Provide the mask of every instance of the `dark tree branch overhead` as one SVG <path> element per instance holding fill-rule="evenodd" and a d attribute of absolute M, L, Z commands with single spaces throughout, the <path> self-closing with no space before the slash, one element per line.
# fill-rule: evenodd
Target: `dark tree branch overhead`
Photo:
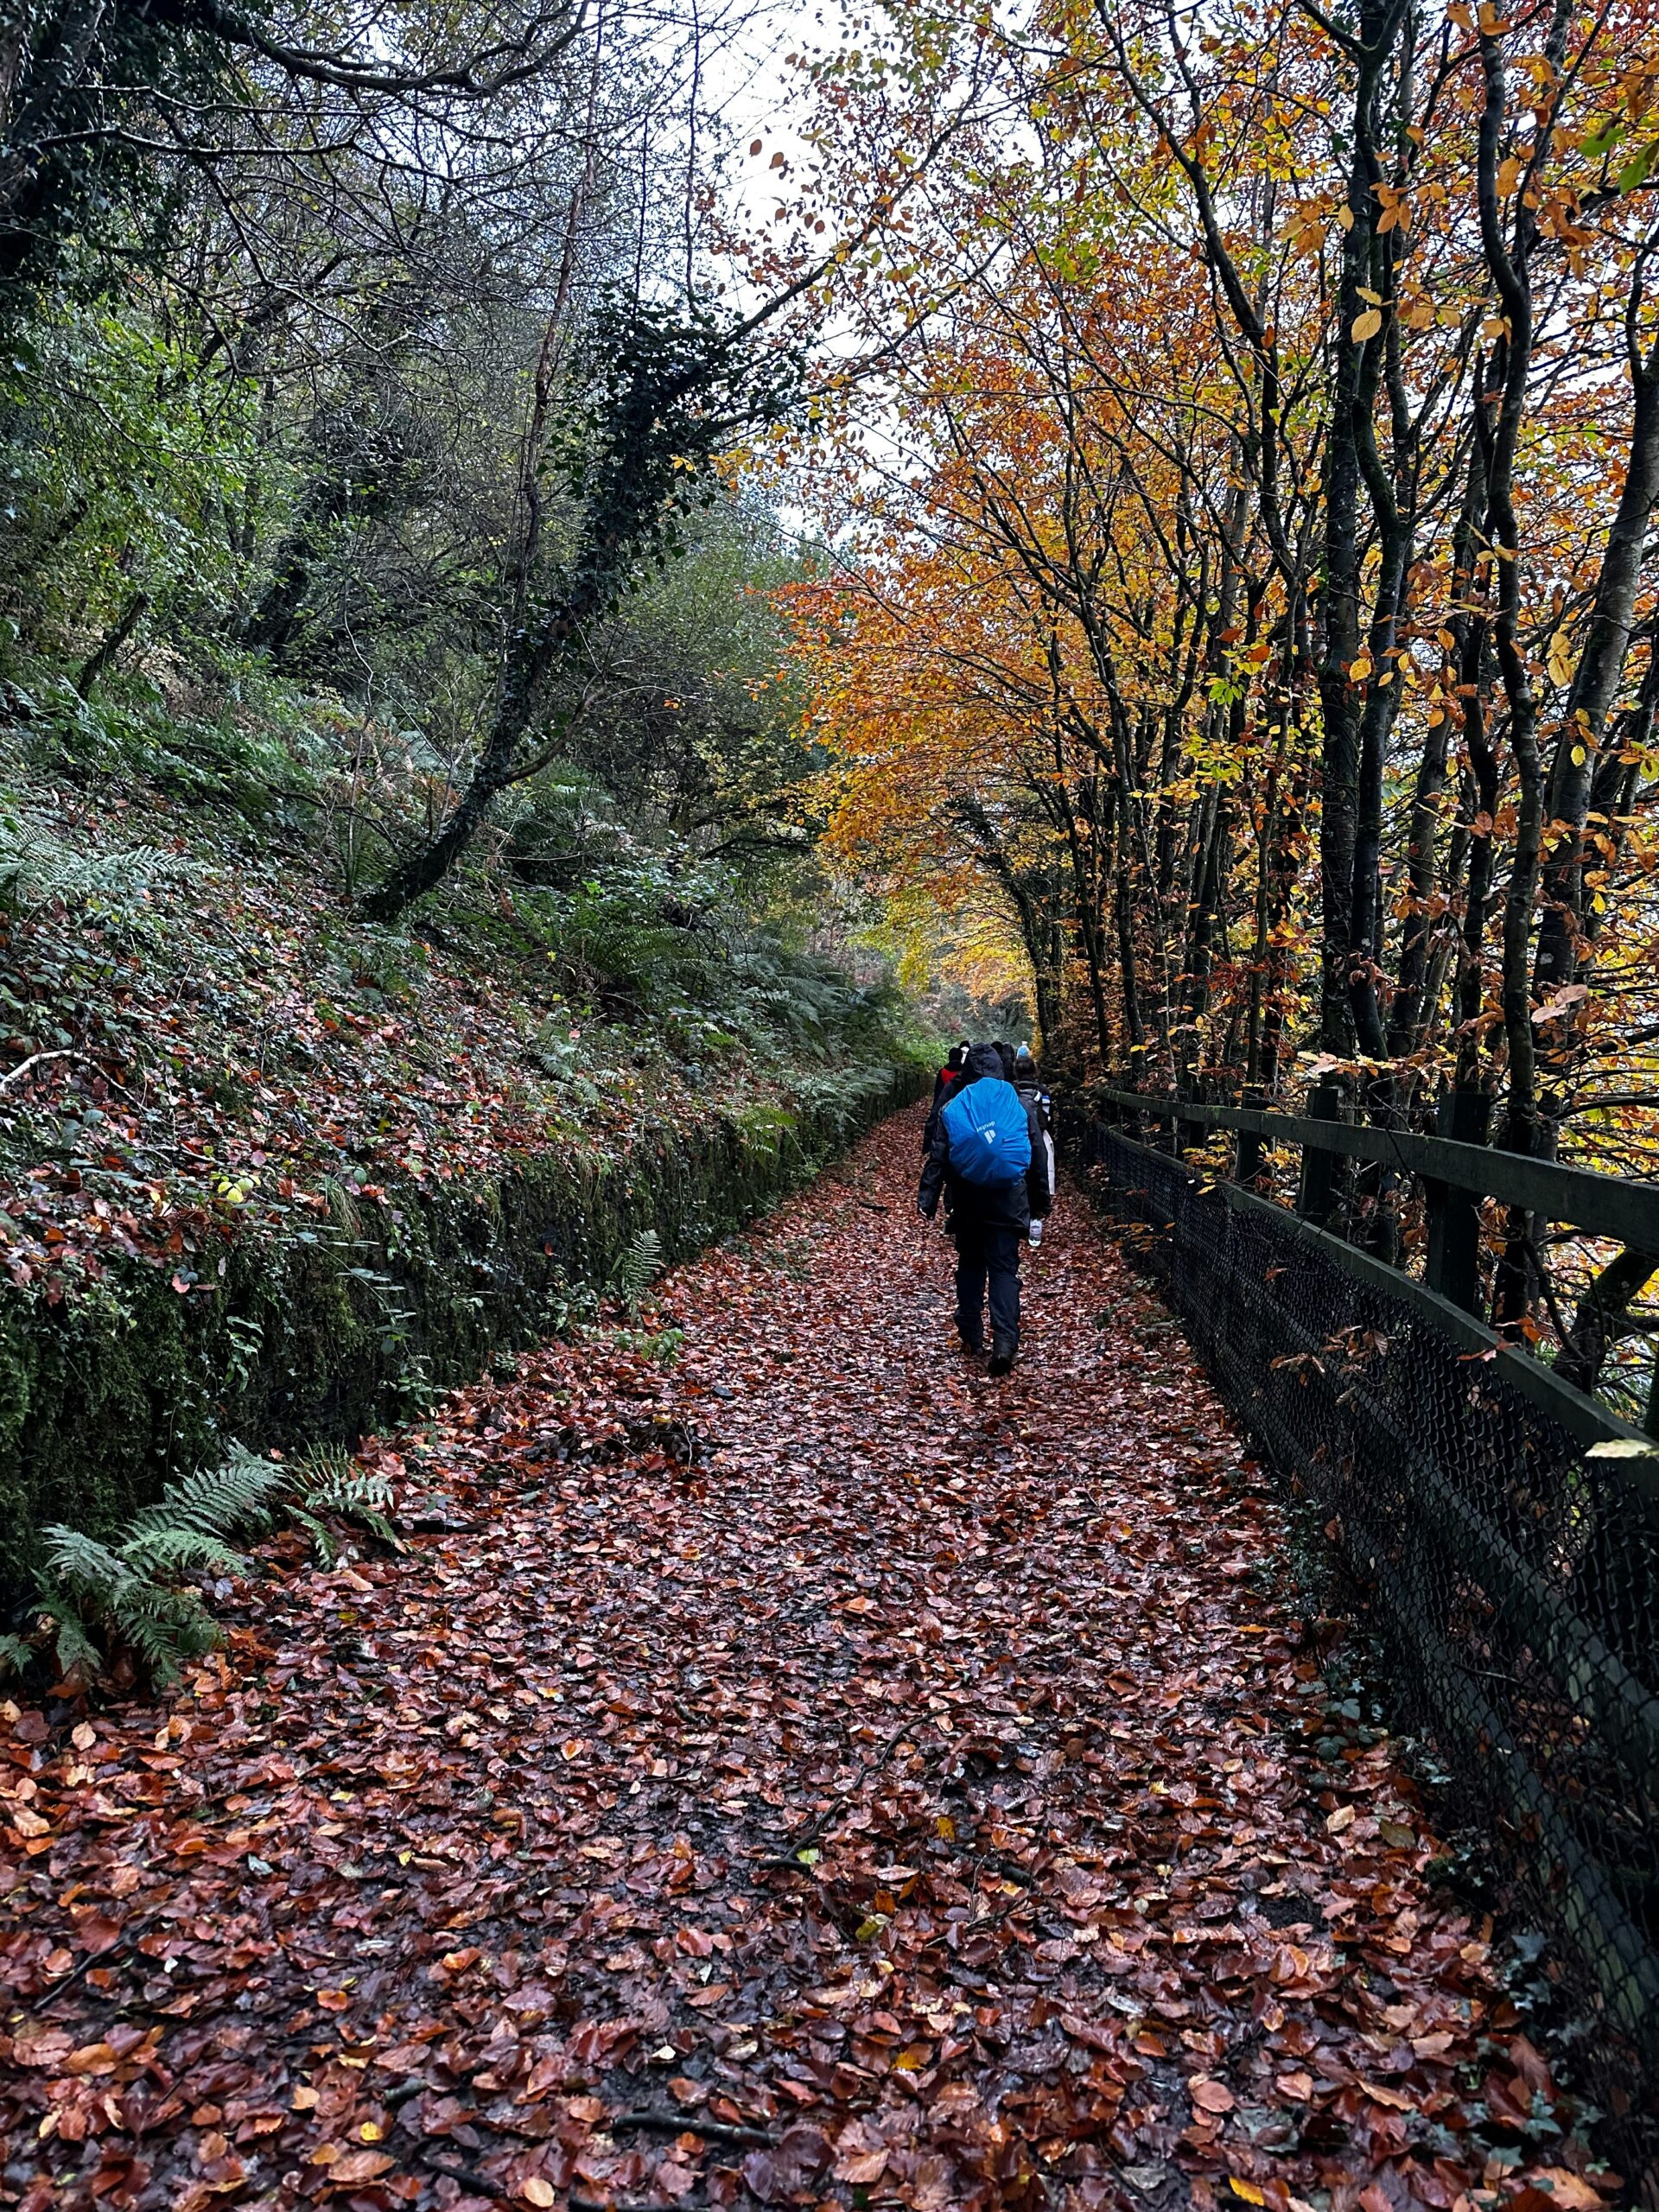
<path fill-rule="evenodd" d="M 251 50 L 296 79 L 401 98 L 442 92 L 486 102 L 544 72 L 575 44 L 588 22 L 588 0 L 573 0 L 551 10 L 533 14 L 514 39 L 486 42 L 465 57 L 432 67 L 411 61 L 399 69 L 358 57 L 346 51 L 311 47 L 276 38 L 249 16 L 213 4 L 215 0 L 152 0 L 151 14 L 186 29 L 203 32 L 230 48 Z"/>
<path fill-rule="evenodd" d="M 249 163 L 276 162 L 314 179 L 361 149 L 388 167 L 424 168 L 452 191 L 464 181 L 463 150 L 492 143 L 498 163 L 523 159 L 518 138 L 545 137 L 544 122 L 531 129 L 522 103 L 539 99 L 588 34 L 593 0 L 462 10 L 445 18 L 389 19 L 378 10 L 351 11 L 328 43 L 307 37 L 302 26 L 207 0 L 49 0 L 24 35 L 0 42 L 0 305 L 15 319 L 92 217 L 99 228 L 170 163 L 233 162 L 245 181 Z M 448 154 L 419 143 L 423 132 L 452 139 Z M 397 129 L 378 129 L 376 118 L 403 117 Z M 337 116 L 316 104 L 333 96 Z"/>

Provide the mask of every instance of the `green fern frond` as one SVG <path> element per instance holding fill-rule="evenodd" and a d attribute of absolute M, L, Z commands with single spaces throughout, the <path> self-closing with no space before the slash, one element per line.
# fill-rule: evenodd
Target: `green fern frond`
<path fill-rule="evenodd" d="M 340 1547 L 323 1522 L 299 1506 L 292 1509 L 293 1520 L 309 1535 L 315 1557 L 325 1568 L 331 1568 L 339 1558 Z"/>
<path fill-rule="evenodd" d="M 147 1586 L 143 1595 L 161 1602 L 129 1603 L 119 1609 L 116 1618 L 123 1637 L 143 1659 L 156 1686 L 164 1687 L 176 1679 L 184 1659 L 204 1656 L 217 1642 L 217 1630 L 212 1618 L 200 1602 L 185 1593 L 159 1591 L 155 1586 Z"/>
<path fill-rule="evenodd" d="M 212 1569 L 226 1575 L 245 1572 L 246 1559 L 219 1538 L 190 1528 L 160 1529 L 143 1536 L 131 1539 L 123 1548 L 123 1554 L 136 1573 L 148 1580 Z"/>
<path fill-rule="evenodd" d="M 391 1484 L 384 1474 L 356 1467 L 347 1454 L 336 1447 L 317 1446 L 307 1452 L 296 1469 L 297 1501 L 291 1510 L 317 1541 L 321 1515 L 330 1513 L 361 1527 L 394 1548 L 399 1541 L 389 1516 L 393 1501 Z M 318 1546 L 325 1559 L 331 1560 L 334 1549 L 331 1538 Z"/>
<path fill-rule="evenodd" d="M 35 1657 L 34 1648 L 23 1639 L 10 1634 L 0 1634 L 0 1677 L 10 1672 L 21 1673 Z"/>
<path fill-rule="evenodd" d="M 163 884 L 189 880 L 200 873 L 198 864 L 164 848 L 149 845 L 79 848 L 64 838 L 53 821 L 45 813 L 23 810 L 0 818 L 0 890 L 14 905 L 29 911 L 56 902 L 115 915 L 128 922 L 142 924 L 149 919 L 151 892 Z"/>
<path fill-rule="evenodd" d="M 102 1655 L 78 1613 L 65 1601 L 56 1598 L 48 1603 L 45 1611 L 55 1630 L 55 1654 L 60 1675 L 67 1675 L 77 1669 L 88 1676 L 96 1674 L 103 1664 Z"/>
<path fill-rule="evenodd" d="M 60 1523 L 45 1529 L 46 1567 L 41 1592 L 43 1608 L 56 1626 L 60 1665 L 95 1670 L 103 1663 L 92 1631 L 118 1637 L 144 1662 L 157 1686 L 175 1680 L 184 1661 L 211 1650 L 217 1638 L 213 1619 L 197 1595 L 180 1582 L 194 1573 L 242 1573 L 248 1563 L 226 1540 L 232 1529 L 264 1529 L 281 1508 L 307 1531 L 323 1561 L 332 1564 L 340 1550 L 322 1516 L 352 1521 L 395 1548 L 400 1542 L 391 1520 L 391 1485 L 385 1475 L 359 1468 L 340 1450 L 317 1446 L 292 1465 L 264 1459 L 238 1445 L 224 1463 L 170 1483 L 157 1501 L 133 1516 L 115 1540 L 105 1541 Z M 28 1647 L 18 1643 L 19 1659 L 0 1638 L 0 1666 L 26 1664 Z"/>
<path fill-rule="evenodd" d="M 120 1553 L 86 1533 L 64 1524 L 49 1524 L 42 1532 L 45 1545 L 48 1575 L 51 1583 L 94 1593 L 102 1600 L 135 1579 L 133 1568 Z"/>
<path fill-rule="evenodd" d="M 620 1300 L 631 1318 L 636 1318 L 646 1292 L 662 1270 L 664 1263 L 660 1236 L 653 1230 L 645 1230 L 636 1236 L 617 1264 L 608 1286 L 611 1294 Z"/>
<path fill-rule="evenodd" d="M 354 1475 L 354 1464 L 350 1454 L 339 1446 L 313 1445 L 292 1465 L 293 1478 L 302 1494 L 319 1494 L 336 1485 L 349 1484 Z"/>
<path fill-rule="evenodd" d="M 200 1471 L 168 1485 L 159 1500 L 134 1515 L 111 1543 L 60 1523 L 46 1529 L 42 1605 L 56 1625 L 60 1663 L 94 1670 L 102 1663 L 92 1630 L 116 1634 L 144 1661 L 157 1685 L 175 1680 L 184 1660 L 212 1649 L 217 1634 L 211 1617 L 194 1593 L 177 1586 L 181 1577 L 194 1573 L 238 1573 L 247 1563 L 224 1539 L 235 1528 L 258 1529 L 269 1525 L 274 1505 L 293 1480 L 290 1470 L 236 1446 L 225 1464 Z"/>
<path fill-rule="evenodd" d="M 272 1507 L 292 1477 L 281 1464 L 262 1458 L 237 1445 L 221 1466 L 203 1469 L 168 1485 L 156 1503 L 140 1510 L 128 1523 L 123 1541 L 183 1528 L 210 1535 L 222 1535 L 237 1528 L 256 1530 L 269 1525 Z"/>

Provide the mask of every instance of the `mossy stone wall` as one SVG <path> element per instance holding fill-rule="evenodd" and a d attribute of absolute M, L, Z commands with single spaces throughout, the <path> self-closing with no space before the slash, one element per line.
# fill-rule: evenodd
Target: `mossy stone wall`
<path fill-rule="evenodd" d="M 760 1214 L 882 1116 L 919 1095 L 923 1071 L 907 1065 L 850 1071 L 831 1099 L 801 1103 L 791 1114 L 714 1115 L 694 1126 L 651 1130 L 620 1157 L 574 1150 L 533 1155 L 493 1184 L 407 1185 L 280 1236 L 251 1235 L 227 1245 L 208 1288 L 177 1292 L 165 1274 L 135 1262 L 93 1292 L 56 1307 L 15 1297 L 0 1305 L 0 1606 L 10 1611 L 29 1596 L 42 1526 L 61 1521 L 105 1534 L 173 1478 L 221 1456 L 232 1439 L 258 1448 L 343 1442 L 417 1411 L 425 1394 L 476 1376 L 496 1351 L 528 1347 L 557 1326 L 572 1284 L 603 1285 L 636 1236 L 654 1229 L 668 1259 L 679 1259 Z"/>

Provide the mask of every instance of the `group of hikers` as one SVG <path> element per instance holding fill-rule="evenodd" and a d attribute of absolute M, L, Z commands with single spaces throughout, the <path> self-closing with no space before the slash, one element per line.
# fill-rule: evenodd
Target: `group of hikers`
<path fill-rule="evenodd" d="M 1054 1198 L 1054 1159 L 1048 1099 L 1027 1046 L 962 1041 L 938 1072 L 923 1141 L 924 1160 L 918 1198 L 919 1215 L 931 1222 L 944 1203 L 945 1230 L 957 1244 L 956 1323 L 964 1351 L 976 1356 L 984 1351 L 985 1307 L 989 1301 L 991 1376 L 1007 1376 L 1017 1357 L 1020 1330 L 1020 1258 L 1022 1241 L 1038 1244 Z"/>

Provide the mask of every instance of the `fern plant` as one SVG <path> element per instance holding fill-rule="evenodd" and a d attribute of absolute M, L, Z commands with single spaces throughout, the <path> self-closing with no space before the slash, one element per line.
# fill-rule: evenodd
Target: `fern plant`
<path fill-rule="evenodd" d="M 54 1630 L 60 1669 L 94 1670 L 104 1662 L 98 1639 L 123 1641 L 143 1660 L 158 1685 L 175 1679 L 185 1659 L 204 1654 L 217 1641 L 214 1623 L 197 1592 L 183 1586 L 183 1578 L 207 1571 L 238 1572 L 245 1563 L 226 1540 L 233 1530 L 257 1532 L 270 1525 L 273 1509 L 292 1478 L 289 1470 L 238 1447 L 223 1466 L 202 1470 L 166 1487 L 160 1499 L 132 1516 L 118 1535 L 108 1543 L 61 1523 L 47 1528 L 41 1610 Z"/>
<path fill-rule="evenodd" d="M 40 1587 L 40 1616 L 53 1638 L 60 1671 L 98 1671 L 111 1643 L 124 1644 L 142 1660 L 157 1687 L 175 1681 L 186 1660 L 204 1655 L 218 1641 L 215 1622 L 189 1577 L 243 1571 L 247 1562 L 228 1541 L 233 1533 L 261 1534 L 279 1519 L 291 1519 L 307 1532 L 323 1563 L 333 1565 L 341 1548 L 327 1519 L 352 1522 L 395 1548 L 400 1543 L 391 1519 L 391 1488 L 385 1476 L 357 1468 L 342 1451 L 320 1446 L 290 1465 L 271 1461 L 236 1446 L 226 1463 L 169 1484 L 158 1500 L 130 1517 L 118 1535 L 106 1541 L 60 1523 L 45 1529 L 46 1564 Z M 0 1674 L 29 1666 L 36 1647 L 27 1639 L 0 1634 Z"/>
<path fill-rule="evenodd" d="M 399 1540 L 390 1517 L 392 1498 L 391 1482 L 385 1475 L 355 1467 L 347 1454 L 336 1447 L 315 1447 L 297 1463 L 294 1472 L 295 1490 L 289 1509 L 292 1517 L 311 1537 L 315 1549 L 325 1565 L 333 1565 L 340 1549 L 322 1516 L 327 1514 L 359 1526 L 391 1547 L 399 1548 Z"/>
<path fill-rule="evenodd" d="M 149 903 L 151 891 L 162 884 L 187 880 L 200 873 L 194 863 L 156 846 L 81 848 L 65 839 L 47 814 L 22 808 L 0 815 L 0 899 L 26 912 L 58 901 L 133 926 L 153 926 Z"/>
<path fill-rule="evenodd" d="M 622 1303 L 631 1319 L 637 1319 L 645 1294 L 664 1268 L 660 1236 L 653 1230 L 645 1230 L 635 1236 L 616 1266 L 607 1287 L 610 1294 Z"/>

